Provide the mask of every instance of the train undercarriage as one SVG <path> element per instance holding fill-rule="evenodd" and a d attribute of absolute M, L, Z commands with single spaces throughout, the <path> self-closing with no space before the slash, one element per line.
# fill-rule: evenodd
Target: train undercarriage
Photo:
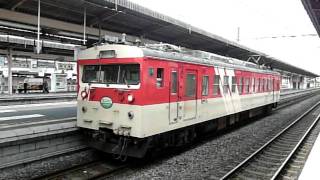
<path fill-rule="evenodd" d="M 201 123 L 159 134 L 144 138 L 138 138 L 127 136 L 123 136 L 115 135 L 111 129 L 105 129 L 103 128 L 98 131 L 86 129 L 82 129 L 83 134 L 84 134 L 89 147 L 111 154 L 117 159 L 124 161 L 129 157 L 140 158 L 145 157 L 148 152 L 153 151 L 157 151 L 168 148 L 173 147 L 180 147 L 188 144 L 193 142 L 196 138 L 209 133 L 216 133 L 245 121 L 252 118 L 260 115 L 264 115 L 269 113 L 277 106 L 276 102 L 275 104 L 271 104 L 261 107 L 250 110 L 245 111 L 216 119 L 211 120 Z"/>

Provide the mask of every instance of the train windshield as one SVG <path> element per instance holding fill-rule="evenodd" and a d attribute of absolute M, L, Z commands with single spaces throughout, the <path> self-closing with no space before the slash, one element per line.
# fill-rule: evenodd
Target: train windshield
<path fill-rule="evenodd" d="M 94 83 L 113 84 L 119 84 L 134 85 L 138 85 L 140 82 L 140 68 L 139 64 L 114 64 L 110 65 L 85 65 L 83 69 L 83 73 L 82 80 L 83 83 Z"/>

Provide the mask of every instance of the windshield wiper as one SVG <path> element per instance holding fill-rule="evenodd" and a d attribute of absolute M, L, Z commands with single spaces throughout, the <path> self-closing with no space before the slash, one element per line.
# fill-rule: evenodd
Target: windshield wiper
<path fill-rule="evenodd" d="M 130 88 L 130 86 L 127 81 L 125 77 L 124 80 L 124 81 L 128 88 Z"/>

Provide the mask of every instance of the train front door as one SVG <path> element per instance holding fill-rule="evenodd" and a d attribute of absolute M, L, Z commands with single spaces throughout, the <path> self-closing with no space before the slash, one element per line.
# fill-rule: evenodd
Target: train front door
<path fill-rule="evenodd" d="M 182 93 L 183 101 L 183 115 L 182 119 L 186 121 L 188 120 L 192 120 L 196 119 L 197 113 L 197 77 L 198 79 L 197 73 L 198 75 L 197 70 L 185 69 L 183 73 L 183 83 L 184 83 L 183 87 L 183 92 L 181 92 L 180 94 Z M 181 107 L 179 104 L 179 108 Z"/>
<path fill-rule="evenodd" d="M 179 81 L 178 72 L 177 68 L 171 68 L 170 75 L 170 80 L 169 105 L 169 124 L 173 124 L 178 122 L 179 118 Z"/>

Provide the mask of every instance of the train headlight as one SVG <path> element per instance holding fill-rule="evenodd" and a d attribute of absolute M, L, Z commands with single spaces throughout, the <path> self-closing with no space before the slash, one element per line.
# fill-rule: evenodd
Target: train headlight
<path fill-rule="evenodd" d="M 127 98 L 128 102 L 130 103 L 134 101 L 134 96 L 131 94 L 129 94 Z"/>
<path fill-rule="evenodd" d="M 103 97 L 102 99 L 101 97 L 100 103 L 103 108 L 107 109 L 112 107 L 113 103 L 111 98 L 107 97 Z"/>

